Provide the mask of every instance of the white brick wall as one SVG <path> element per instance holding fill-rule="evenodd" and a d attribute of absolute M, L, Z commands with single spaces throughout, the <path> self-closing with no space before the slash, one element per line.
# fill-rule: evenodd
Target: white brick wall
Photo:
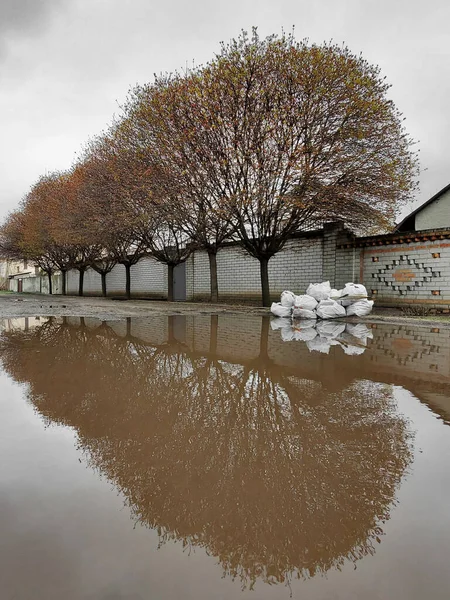
<path fill-rule="evenodd" d="M 281 252 L 275 255 L 269 262 L 269 279 L 272 297 L 277 298 L 284 289 L 291 289 L 297 293 L 304 292 L 311 281 L 320 281 L 322 276 L 322 241 L 320 237 L 290 240 Z M 259 261 L 236 246 L 229 246 L 220 250 L 217 257 L 219 297 L 225 300 L 229 297 L 236 298 L 259 298 L 261 293 Z M 209 260 L 206 252 L 201 251 L 195 253 L 188 270 L 188 278 L 193 281 L 192 290 L 187 290 L 194 298 L 207 298 L 210 293 Z"/>
<path fill-rule="evenodd" d="M 131 292 L 133 296 L 140 296 L 160 298 L 165 298 L 167 295 L 167 266 L 162 264 L 152 258 L 146 257 L 131 267 Z M 125 295 L 126 279 L 126 273 L 124 265 L 116 265 L 111 272 L 107 274 L 106 278 L 107 290 L 107 295 Z M 101 295 L 101 275 L 89 268 L 85 273 L 84 284 L 84 295 Z M 67 280 L 67 293 L 71 295 L 78 295 L 79 275 L 78 271 L 74 270 L 68 273 Z"/>
<path fill-rule="evenodd" d="M 101 275 L 92 269 L 88 269 L 85 273 L 84 278 L 84 295 L 97 295 L 101 294 Z M 72 270 L 67 275 L 67 293 L 70 295 L 77 295 L 79 286 L 79 272 L 76 270 Z"/>
<path fill-rule="evenodd" d="M 136 296 L 138 295 L 150 297 L 158 297 L 163 298 L 167 297 L 167 266 L 159 262 L 152 258 L 146 257 L 131 268 L 131 293 Z M 125 288 L 125 279 L 123 283 L 123 288 Z"/>

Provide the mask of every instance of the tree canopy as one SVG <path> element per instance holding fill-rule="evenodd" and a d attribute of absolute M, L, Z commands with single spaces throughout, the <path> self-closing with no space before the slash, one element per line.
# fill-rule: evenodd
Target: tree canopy
<path fill-rule="evenodd" d="M 337 220 L 360 232 L 391 226 L 397 209 L 410 199 L 416 188 L 418 159 L 400 113 L 388 95 L 390 86 L 377 68 L 345 47 L 330 43 L 316 44 L 296 40 L 293 34 L 260 38 L 255 28 L 222 46 L 217 55 L 204 66 L 155 77 L 154 82 L 133 88 L 120 116 L 101 136 L 89 142 L 80 160 L 67 172 L 39 179 L 23 202 L 20 210 L 27 222 L 37 201 L 47 218 L 41 229 L 32 224 L 34 256 L 51 248 L 51 263 L 55 269 L 79 268 L 80 276 L 88 266 L 97 268 L 105 275 L 118 261 L 127 269 L 127 292 L 130 296 L 130 267 L 148 253 L 169 266 L 169 293 L 172 267 L 187 259 L 194 248 L 205 250 L 209 255 L 211 300 L 219 300 L 216 255 L 227 241 L 233 240 L 260 263 L 263 305 L 270 303 L 269 262 L 293 234 Z M 9 221 L 3 228 L 4 247 L 14 248 Z M 30 242 L 23 243 L 24 253 Z"/>

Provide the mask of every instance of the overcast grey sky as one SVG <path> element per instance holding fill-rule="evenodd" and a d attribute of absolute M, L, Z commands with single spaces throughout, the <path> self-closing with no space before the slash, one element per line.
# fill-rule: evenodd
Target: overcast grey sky
<path fill-rule="evenodd" d="M 0 0 L 0 218 L 14 208 L 36 179 L 46 171 L 68 168 L 84 142 L 108 124 L 132 85 L 151 80 L 154 73 L 168 71 L 206 62 L 219 49 L 219 42 L 237 36 L 240 30 L 258 26 L 261 35 L 290 30 L 294 24 L 297 37 L 319 42 L 332 39 L 347 44 L 354 53 L 361 52 L 368 61 L 378 64 L 392 85 L 391 97 L 406 118 L 407 131 L 419 142 L 422 170 L 421 187 L 413 206 L 425 200 L 450 182 L 448 143 L 450 139 L 450 2 L 443 0 L 244 0 L 159 0 Z"/>

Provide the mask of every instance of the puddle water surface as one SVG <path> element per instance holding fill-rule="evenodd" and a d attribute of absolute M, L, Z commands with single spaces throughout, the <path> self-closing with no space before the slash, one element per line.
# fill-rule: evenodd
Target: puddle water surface
<path fill-rule="evenodd" d="M 450 482 L 450 330 L 389 325 L 301 324 L 251 317 L 197 315 L 140 319 L 103 323 L 91 319 L 61 318 L 3 320 L 0 335 L 0 598 L 7 600 L 67 600 L 282 599 L 449 599 L 450 514 L 448 508 Z"/>

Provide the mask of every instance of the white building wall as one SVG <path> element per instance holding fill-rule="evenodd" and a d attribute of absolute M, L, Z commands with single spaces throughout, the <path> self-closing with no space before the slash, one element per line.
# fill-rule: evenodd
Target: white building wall
<path fill-rule="evenodd" d="M 415 229 L 419 231 L 438 228 L 450 227 L 450 190 L 449 190 L 436 200 L 418 212 L 415 217 Z"/>

